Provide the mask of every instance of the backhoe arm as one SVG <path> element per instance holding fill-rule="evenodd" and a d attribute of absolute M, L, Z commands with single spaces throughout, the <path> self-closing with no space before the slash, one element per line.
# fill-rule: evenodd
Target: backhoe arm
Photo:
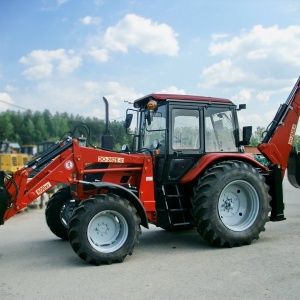
<path fill-rule="evenodd" d="M 281 105 L 267 131 L 262 142 L 258 147 L 260 151 L 272 164 L 276 165 L 280 165 L 283 175 L 284 175 L 287 168 L 290 155 L 293 144 L 294 137 L 296 133 L 297 126 L 300 114 L 300 76 L 299 78 L 285 103 Z"/>

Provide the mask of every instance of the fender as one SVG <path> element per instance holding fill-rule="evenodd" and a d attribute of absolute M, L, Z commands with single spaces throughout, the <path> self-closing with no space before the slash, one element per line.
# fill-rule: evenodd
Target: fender
<path fill-rule="evenodd" d="M 219 161 L 232 160 L 237 160 L 247 162 L 254 166 L 264 170 L 267 171 L 268 169 L 267 167 L 261 164 L 257 161 L 256 161 L 252 155 L 243 153 L 212 153 L 202 156 L 195 164 L 184 176 L 180 181 L 182 184 L 190 182 L 199 176 L 199 174 L 209 167 L 210 165 L 218 163 Z"/>
<path fill-rule="evenodd" d="M 134 193 L 127 189 L 119 185 L 107 182 L 94 182 L 78 181 L 81 183 L 91 185 L 98 189 L 100 191 L 101 189 L 105 189 L 113 193 L 126 199 L 133 204 L 137 211 L 141 219 L 141 225 L 148 229 L 149 227 L 147 216 L 144 207 L 139 199 Z"/>

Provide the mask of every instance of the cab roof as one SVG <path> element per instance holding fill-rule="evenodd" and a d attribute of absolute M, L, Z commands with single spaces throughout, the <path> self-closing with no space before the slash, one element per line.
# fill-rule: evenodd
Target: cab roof
<path fill-rule="evenodd" d="M 234 104 L 228 99 L 211 97 L 201 96 L 190 95 L 172 94 L 159 94 L 153 93 L 148 95 L 147 95 L 138 99 L 134 101 L 134 107 L 136 108 L 144 106 L 148 101 L 154 99 L 152 100 L 162 101 L 171 100 L 192 101 L 196 101 L 209 103 L 210 102 L 215 102 L 227 104 Z"/>

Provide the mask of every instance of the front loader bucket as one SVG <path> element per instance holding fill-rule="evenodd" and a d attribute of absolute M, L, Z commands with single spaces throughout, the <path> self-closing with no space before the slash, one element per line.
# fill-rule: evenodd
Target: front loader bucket
<path fill-rule="evenodd" d="M 10 201 L 11 196 L 7 190 L 6 190 L 4 182 L 5 174 L 3 171 L 0 171 L 0 225 L 3 225 L 4 223 L 4 215 L 8 207 L 9 199 Z"/>
<path fill-rule="evenodd" d="M 297 188 L 300 188 L 300 153 L 297 153 L 296 149 L 294 148 L 292 148 L 288 163 L 288 170 L 287 175 L 288 173 L 288 179 L 291 184 L 292 185 Z"/>

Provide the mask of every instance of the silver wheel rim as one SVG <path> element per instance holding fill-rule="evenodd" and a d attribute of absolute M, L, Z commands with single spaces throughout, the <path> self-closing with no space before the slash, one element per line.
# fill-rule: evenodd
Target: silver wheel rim
<path fill-rule="evenodd" d="M 218 207 L 218 212 L 221 220 L 226 227 L 234 231 L 243 231 L 249 228 L 255 221 L 257 217 L 259 209 L 259 198 L 257 192 L 253 186 L 249 183 L 245 181 L 241 180 L 235 180 L 227 185 L 223 190 L 219 198 Z"/>
<path fill-rule="evenodd" d="M 106 253 L 110 253 L 115 251 L 122 247 L 126 240 L 128 236 L 128 225 L 125 218 L 119 213 L 115 211 L 110 210 L 106 210 L 97 214 L 93 217 L 89 223 L 87 230 L 88 241 L 94 249 L 100 252 Z"/>

